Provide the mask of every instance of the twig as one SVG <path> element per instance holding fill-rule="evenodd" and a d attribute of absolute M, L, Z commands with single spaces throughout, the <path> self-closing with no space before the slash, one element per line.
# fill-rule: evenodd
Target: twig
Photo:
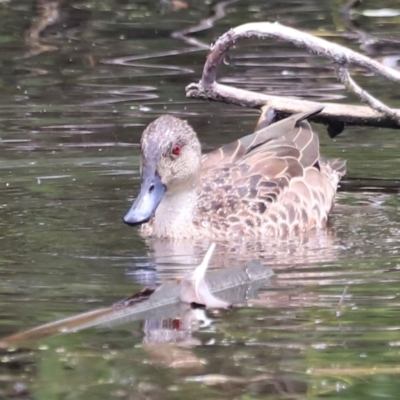
<path fill-rule="evenodd" d="M 345 286 L 345 287 L 342 294 L 337 306 L 336 312 L 336 316 L 340 316 L 341 315 L 341 311 L 345 298 L 346 295 L 348 290 L 348 286 Z"/>
<path fill-rule="evenodd" d="M 284 114 L 289 114 L 306 111 L 313 107 L 324 105 L 325 109 L 312 120 L 328 124 L 340 122 L 345 124 L 400 128 L 400 109 L 391 110 L 380 102 L 375 110 L 366 107 L 358 106 L 342 105 L 331 103 L 320 103 L 253 92 L 220 84 L 216 82 L 217 71 L 225 56 L 226 52 L 240 40 L 254 38 L 262 39 L 267 38 L 277 39 L 286 41 L 315 53 L 324 55 L 343 68 L 347 66 L 357 66 L 373 72 L 393 81 L 400 83 L 400 72 L 385 66 L 377 61 L 334 43 L 277 23 L 262 22 L 245 24 L 232 29 L 220 37 L 212 48 L 205 63 L 201 80 L 198 84 L 191 84 L 186 89 L 187 97 L 221 101 L 242 106 L 255 108 L 267 105 Z M 372 96 L 367 99 L 363 100 L 370 104 Z"/>
<path fill-rule="evenodd" d="M 348 91 L 353 93 L 358 96 L 361 101 L 369 105 L 371 108 L 380 112 L 386 116 L 396 119 L 400 122 L 400 116 L 394 111 L 364 90 L 352 79 L 347 69 L 339 65 L 335 66 L 337 76 L 340 81 L 344 84 Z"/>

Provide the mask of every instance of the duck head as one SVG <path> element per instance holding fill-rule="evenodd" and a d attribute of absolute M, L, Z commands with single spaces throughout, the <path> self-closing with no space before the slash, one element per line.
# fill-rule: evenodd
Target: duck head
<path fill-rule="evenodd" d="M 195 132 L 186 121 L 169 115 L 164 115 L 152 122 L 144 131 L 141 140 L 141 162 L 140 166 L 141 178 L 140 192 L 131 208 L 123 219 L 125 223 L 132 226 L 148 222 L 164 198 L 185 191 L 193 189 L 197 182 L 201 166 L 201 147 Z"/>

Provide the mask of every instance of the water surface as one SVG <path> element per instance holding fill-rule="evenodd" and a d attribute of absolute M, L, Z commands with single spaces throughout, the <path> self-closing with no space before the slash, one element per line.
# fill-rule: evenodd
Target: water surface
<path fill-rule="evenodd" d="M 205 151 L 252 131 L 258 117 L 257 111 L 185 99 L 184 86 L 199 79 L 206 54 L 205 47 L 232 26 L 251 21 L 276 21 L 315 33 L 359 50 L 357 36 L 345 29 L 346 24 L 339 14 L 340 1 L 235 1 L 225 5 L 216 19 L 214 5 L 204 1 L 116 1 L 29 2 L 17 0 L 0 4 L 1 81 L 0 104 L 0 302 L 1 306 L 0 331 L 2 337 L 46 322 L 109 305 L 141 289 L 179 277 L 201 260 L 208 243 L 171 247 L 163 243 L 143 240 L 136 229 L 125 226 L 121 220 L 138 190 L 138 143 L 143 127 L 165 111 L 188 119 L 198 132 Z M 333 140 L 326 135 L 324 127 L 318 125 L 323 155 L 348 159 L 348 172 L 341 188 L 329 232 L 311 236 L 307 242 L 267 243 L 261 254 L 251 247 L 246 254 L 218 249 L 212 268 L 242 263 L 256 253 L 263 263 L 276 269 L 275 279 L 259 291 L 259 297 L 230 311 L 212 310 L 198 317 L 207 321 L 193 328 L 179 344 L 149 340 L 149 333 L 162 327 L 177 328 L 176 321 L 149 320 L 108 329 L 93 329 L 43 340 L 1 355 L 0 390 L 2 398 L 155 398 L 178 399 L 190 397 L 236 399 L 322 397 L 332 399 L 397 398 L 399 366 L 399 304 L 400 226 L 398 189 L 400 144 L 397 131 L 371 128 L 350 128 Z M 324 101 L 357 102 L 336 80 L 329 62 L 284 43 L 267 42 L 241 43 L 229 57 L 219 75 L 220 81 L 245 88 Z M 398 16 L 365 16 L 363 10 L 377 8 L 376 2 L 366 1 L 355 18 L 364 31 L 379 38 L 396 39 L 399 35 Z M 354 79 L 390 105 L 398 104 L 397 86 L 358 70 Z M 189 29 L 211 15 L 214 25 L 191 35 L 198 43 L 185 41 L 176 31 Z M 395 45 L 382 50 L 379 56 L 396 60 L 399 53 Z M 388 0 L 378 4 L 383 8 L 398 9 L 397 2 Z"/>

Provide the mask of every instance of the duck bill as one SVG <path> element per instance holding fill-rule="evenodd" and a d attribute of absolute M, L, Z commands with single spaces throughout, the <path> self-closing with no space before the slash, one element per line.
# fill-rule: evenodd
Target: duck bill
<path fill-rule="evenodd" d="M 155 171 L 148 167 L 143 170 L 140 192 L 131 208 L 123 219 L 126 224 L 133 226 L 148 222 L 153 215 L 161 201 L 165 192 L 165 187 L 162 182 L 156 171 Z"/>

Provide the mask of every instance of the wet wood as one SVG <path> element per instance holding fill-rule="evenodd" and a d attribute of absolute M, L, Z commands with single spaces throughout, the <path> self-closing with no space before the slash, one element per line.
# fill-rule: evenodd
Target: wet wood
<path fill-rule="evenodd" d="M 400 129 L 400 109 L 391 109 L 358 86 L 350 76 L 347 67 L 358 67 L 384 77 L 400 84 L 400 72 L 384 65 L 379 62 L 352 50 L 301 31 L 275 23 L 264 22 L 245 24 L 232 29 L 220 37 L 212 47 L 205 64 L 200 82 L 191 84 L 186 89 L 186 96 L 192 98 L 219 101 L 244 107 L 257 108 L 268 106 L 284 116 L 296 113 L 305 112 L 313 108 L 323 105 L 324 109 L 321 113 L 311 118 L 314 121 L 323 123 L 329 126 L 362 125 Z M 305 48 L 311 52 L 326 56 L 333 61 L 336 67 L 338 78 L 348 89 L 359 97 L 361 101 L 369 105 L 369 107 L 330 103 L 322 103 L 254 92 L 216 83 L 217 72 L 228 50 L 241 40 L 254 38 L 259 39 L 271 38 L 277 40 L 282 40 L 293 43 L 295 46 Z"/>
<path fill-rule="evenodd" d="M 149 319 L 177 318 L 191 306 L 180 301 L 182 290 L 182 280 L 176 280 L 160 286 L 148 299 L 141 302 L 129 301 L 118 303 L 114 306 L 88 312 L 50 323 L 4 338 L 0 340 L 0 348 L 4 349 L 29 341 L 37 340 L 63 333 L 71 333 L 94 327 L 111 327 L 135 321 Z M 221 270 L 208 273 L 205 279 L 210 293 L 231 304 L 245 303 L 247 300 L 255 297 L 260 287 L 264 285 L 273 274 L 271 269 L 256 262 L 250 262 L 249 265 Z M 135 299 L 139 296 L 131 296 Z"/>

